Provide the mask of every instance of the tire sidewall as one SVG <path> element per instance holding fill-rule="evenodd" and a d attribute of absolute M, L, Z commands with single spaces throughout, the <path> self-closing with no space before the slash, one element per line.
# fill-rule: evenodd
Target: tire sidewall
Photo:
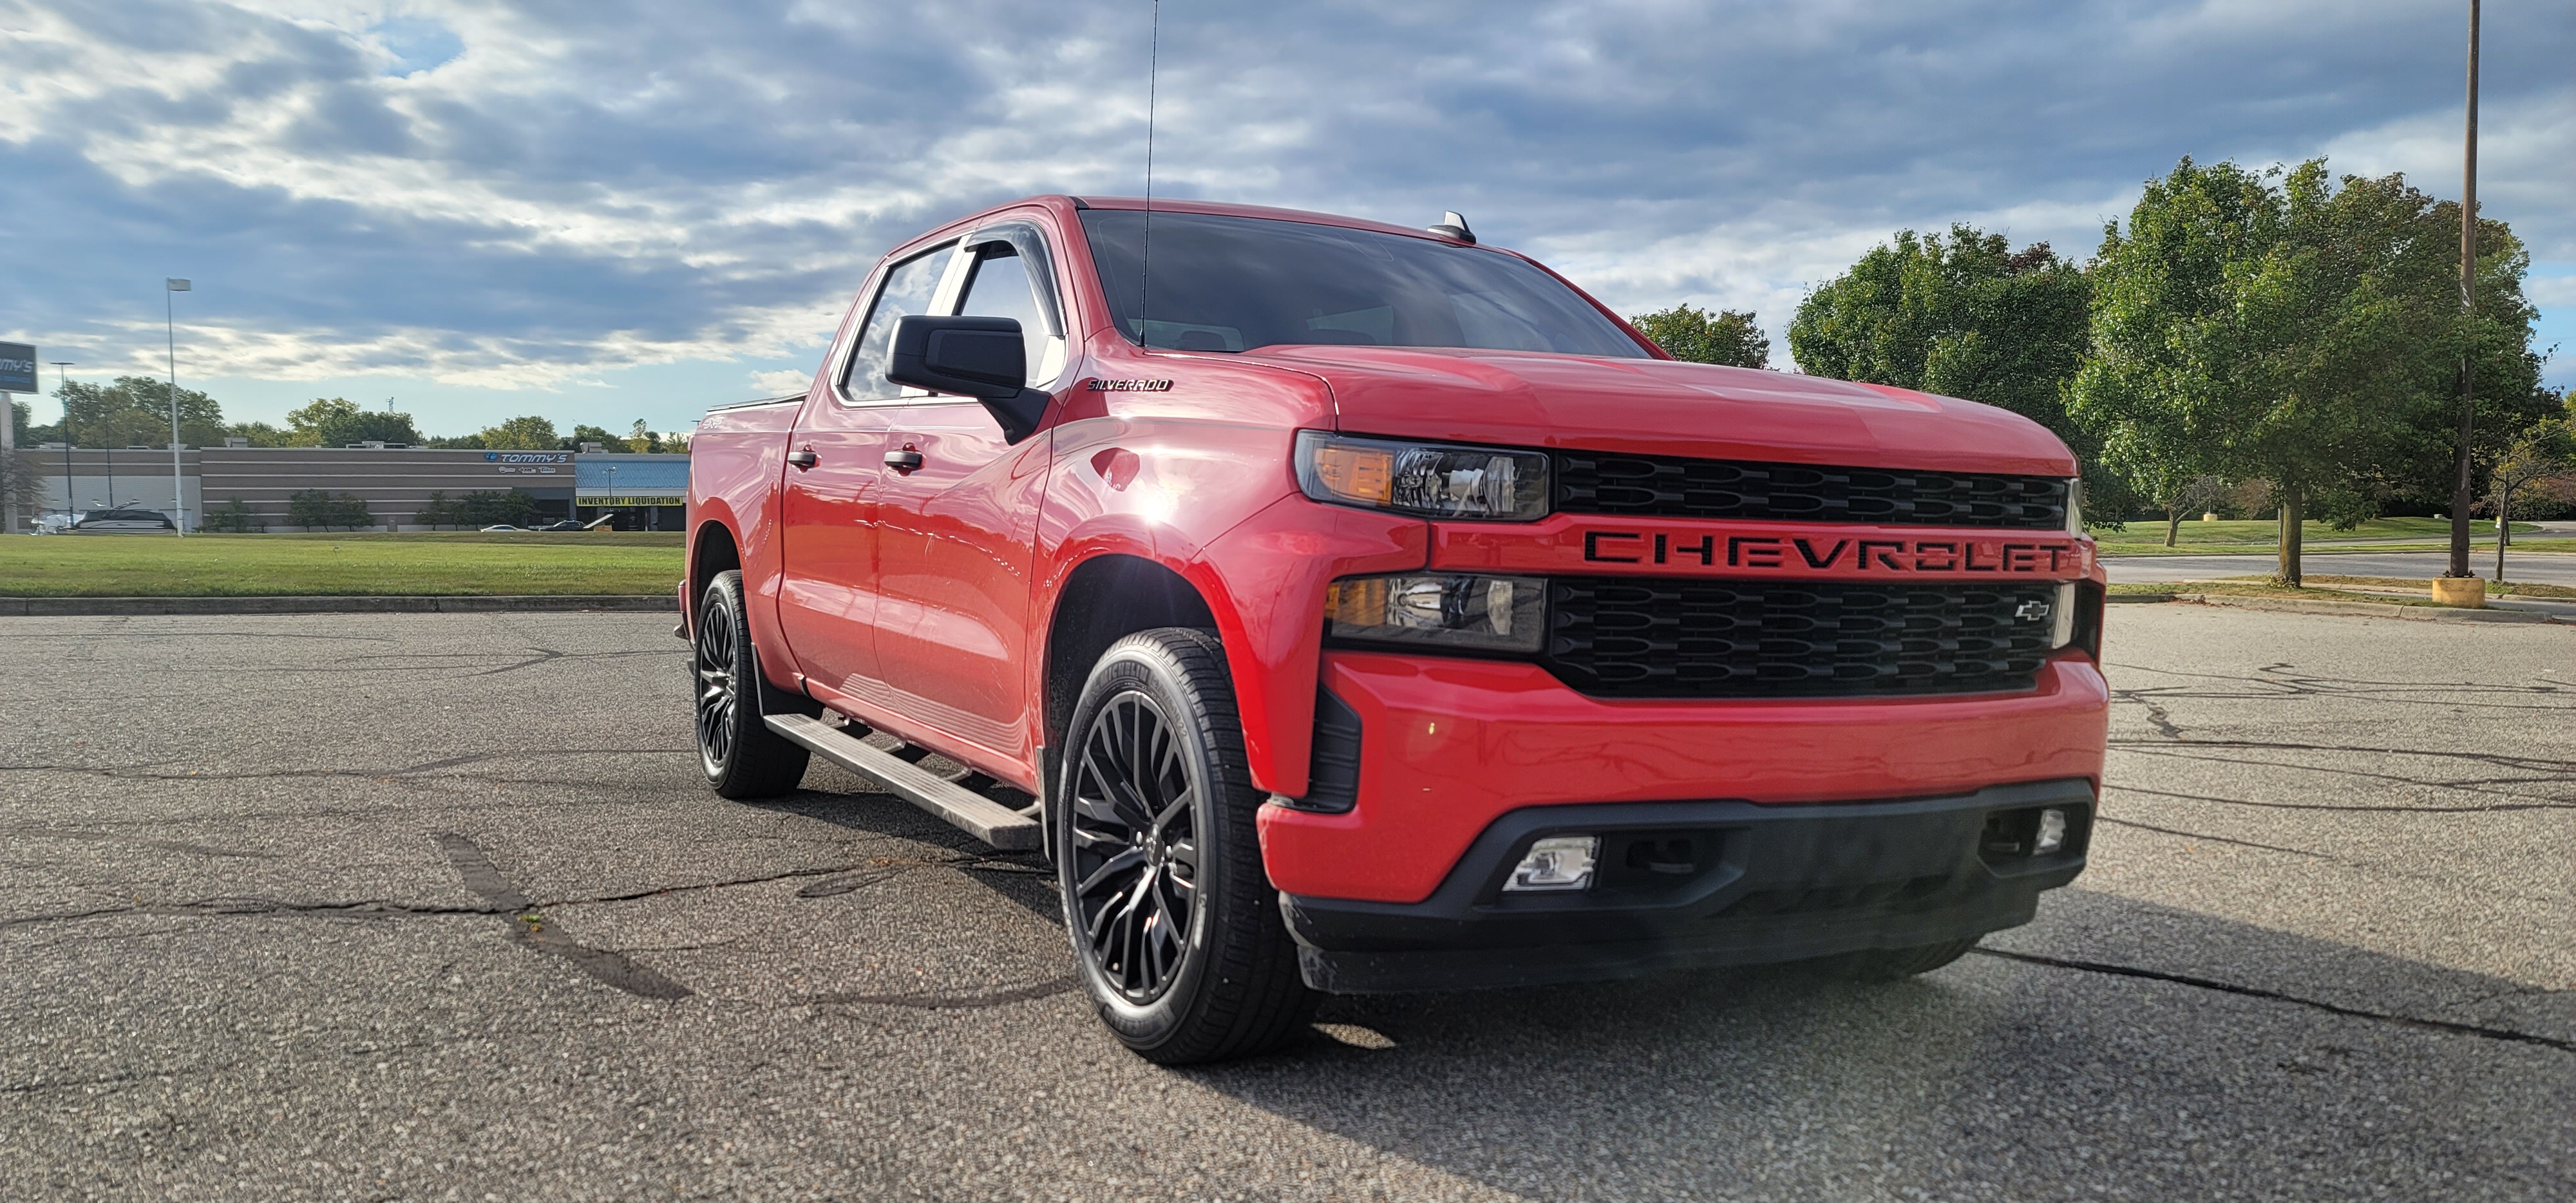
<path fill-rule="evenodd" d="M 707 628 L 720 621 L 728 629 L 732 642 L 730 665 L 734 694 L 729 755 L 721 764 L 710 757 L 702 739 L 697 749 L 701 766 L 711 784 L 722 788 L 741 774 L 743 760 L 752 741 L 752 725 L 758 722 L 758 675 L 741 595 L 739 573 L 725 572 L 712 579 L 703 594 L 696 633 L 691 645 L 690 666 L 693 694 Z M 693 738 L 696 731 L 693 712 Z"/>
<path fill-rule="evenodd" d="M 1131 639 L 1112 648 L 1093 669 L 1074 715 L 1061 788 L 1066 801 L 1052 815 L 1066 927 L 1077 965 L 1102 1020 L 1133 1048 L 1147 1052 L 1175 1036 L 1204 1000 L 1212 964 L 1211 941 L 1222 925 L 1243 920 L 1230 912 L 1223 842 L 1239 837 L 1232 827 L 1251 818 L 1222 803 L 1234 787 L 1216 756 L 1185 670 L 1155 643 Z M 1145 1003 L 1132 1002 L 1105 976 L 1086 940 L 1078 896 L 1070 804 L 1093 723 L 1109 702 L 1131 691 L 1150 699 L 1186 749 L 1185 757 L 1198 800 L 1192 820 L 1202 849 L 1198 882 L 1180 970 L 1159 994 Z"/>

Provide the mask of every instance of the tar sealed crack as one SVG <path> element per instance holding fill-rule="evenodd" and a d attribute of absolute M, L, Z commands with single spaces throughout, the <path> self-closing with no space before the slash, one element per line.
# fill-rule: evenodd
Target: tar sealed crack
<path fill-rule="evenodd" d="M 494 912 L 510 915 L 513 940 L 562 958 L 603 983 L 642 997 L 669 1000 L 691 995 L 689 988 L 616 952 L 588 947 L 551 928 L 541 913 L 534 909 L 527 896 L 503 875 L 480 846 L 467 836 L 447 832 L 436 837 L 469 891 L 484 899 Z"/>
<path fill-rule="evenodd" d="M 2503 1042 L 2529 1044 L 2576 1054 L 2576 1041 L 2499 1028 L 2358 1009 L 2244 985 L 2135 967 L 1978 947 L 1975 954 L 2024 963 L 2175 984 L 2239 996 L 2294 1005 L 2339 1016 Z"/>

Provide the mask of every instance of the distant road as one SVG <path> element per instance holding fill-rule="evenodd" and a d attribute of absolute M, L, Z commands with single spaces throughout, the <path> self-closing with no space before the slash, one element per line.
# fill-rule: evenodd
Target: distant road
<path fill-rule="evenodd" d="M 2105 557 L 2105 566 L 2113 583 L 2144 583 L 2204 580 L 2271 573 L 2277 561 L 2272 554 L 2244 555 Z M 2301 559 L 2306 574 L 2427 578 L 2441 574 L 2448 566 L 2447 551 L 2338 553 L 2309 550 Z M 2527 583 L 2576 586 L 2576 553 L 2522 553 L 2506 550 L 2507 579 Z M 2472 556 L 2472 567 L 2482 576 L 2492 576 L 2495 554 L 2490 544 Z"/>

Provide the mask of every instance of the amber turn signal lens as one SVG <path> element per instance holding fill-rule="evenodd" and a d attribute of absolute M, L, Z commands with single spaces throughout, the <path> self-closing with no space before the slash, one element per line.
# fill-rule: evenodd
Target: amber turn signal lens
<path fill-rule="evenodd" d="M 1327 445 L 1317 449 L 1314 461 L 1315 474 L 1322 485 L 1336 497 L 1382 505 L 1390 500 L 1394 456 L 1390 451 L 1372 448 Z"/>

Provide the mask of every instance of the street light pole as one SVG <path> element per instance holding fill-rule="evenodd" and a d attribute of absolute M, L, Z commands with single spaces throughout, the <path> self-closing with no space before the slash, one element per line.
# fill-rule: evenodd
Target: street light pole
<path fill-rule="evenodd" d="M 2467 341 L 2471 334 L 2468 319 L 2475 314 L 2475 279 L 2477 228 L 2476 172 L 2480 19 L 2480 0 L 2470 0 L 2461 221 L 2461 264 L 2460 287 L 2464 339 L 2460 363 L 2461 395 L 2449 566 L 2445 575 L 2454 578 L 2470 577 L 2470 510 L 2473 504 L 2471 446 L 2474 423 L 2474 355 Z"/>
<path fill-rule="evenodd" d="M 178 401 L 175 379 L 175 293 L 192 290 L 191 280 L 178 278 L 165 278 L 165 332 L 168 342 L 169 396 L 174 497 L 174 507 L 177 517 L 175 532 L 181 538 L 186 534 L 187 514 L 184 504 L 184 484 L 182 470 Z"/>
<path fill-rule="evenodd" d="M 66 518 L 77 509 L 74 487 L 72 447 L 75 441 L 71 430 L 67 384 L 67 368 L 75 365 L 76 361 L 50 361 L 58 370 L 58 395 L 64 410 L 61 425 L 65 463 L 64 483 L 66 504 L 64 511 Z"/>

